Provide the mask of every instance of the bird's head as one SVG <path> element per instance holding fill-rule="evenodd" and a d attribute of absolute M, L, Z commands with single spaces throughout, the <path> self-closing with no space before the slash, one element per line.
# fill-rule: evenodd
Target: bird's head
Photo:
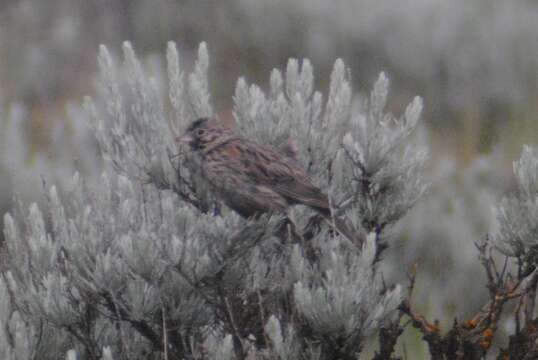
<path fill-rule="evenodd" d="M 223 142 L 228 140 L 233 134 L 231 130 L 221 125 L 220 123 L 213 119 L 207 118 L 201 118 L 194 121 L 187 129 L 183 135 L 177 138 L 178 143 L 189 145 L 191 150 L 196 151 L 204 152 Z"/>

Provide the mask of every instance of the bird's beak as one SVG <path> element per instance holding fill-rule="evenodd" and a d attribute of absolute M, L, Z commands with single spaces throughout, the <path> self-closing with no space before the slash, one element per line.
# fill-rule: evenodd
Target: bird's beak
<path fill-rule="evenodd" d="M 176 141 L 181 144 L 185 144 L 190 145 L 194 140 L 194 139 L 191 135 L 187 134 L 185 134 L 176 138 Z"/>

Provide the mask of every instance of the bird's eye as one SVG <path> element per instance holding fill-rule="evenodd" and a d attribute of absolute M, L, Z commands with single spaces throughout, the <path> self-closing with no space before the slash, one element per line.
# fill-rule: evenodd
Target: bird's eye
<path fill-rule="evenodd" d="M 203 129 L 198 129 L 196 132 L 197 135 L 200 136 L 204 135 L 205 134 L 205 130 Z"/>

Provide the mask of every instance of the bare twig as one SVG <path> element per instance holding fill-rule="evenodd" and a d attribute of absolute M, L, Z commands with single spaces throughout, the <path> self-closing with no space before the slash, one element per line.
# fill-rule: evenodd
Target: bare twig
<path fill-rule="evenodd" d="M 236 355 L 240 360 L 244 360 L 246 357 L 246 355 L 240 334 L 239 329 L 235 320 L 234 314 L 229 301 L 228 297 L 223 292 L 221 287 L 219 286 L 218 290 L 220 298 L 224 305 L 225 315 L 226 313 L 226 319 L 232 333 L 234 349 Z"/>
<path fill-rule="evenodd" d="M 161 300 L 161 312 L 162 318 L 163 338 L 163 346 L 164 360 L 169 360 L 168 357 L 168 338 L 166 320 L 166 315 L 164 306 Z"/>
<path fill-rule="evenodd" d="M 523 298 L 524 308 L 524 326 L 530 323 L 533 319 L 535 304 L 536 295 L 538 284 L 538 271 L 535 271 L 531 277 L 526 287 L 525 294 Z"/>

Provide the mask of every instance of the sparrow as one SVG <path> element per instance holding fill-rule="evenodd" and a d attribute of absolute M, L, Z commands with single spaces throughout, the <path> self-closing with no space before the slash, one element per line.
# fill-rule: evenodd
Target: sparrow
<path fill-rule="evenodd" d="M 209 183 L 216 197 L 220 199 L 230 208 L 245 218 L 255 217 L 267 212 L 284 212 L 291 206 L 298 204 L 305 205 L 315 210 L 341 233 L 351 241 L 362 243 L 358 236 L 344 220 L 334 217 L 328 196 L 317 187 L 296 160 L 282 152 L 259 144 L 241 136 L 231 129 L 210 118 L 201 118 L 194 121 L 187 129 L 183 135 L 177 138 L 178 143 L 189 145 L 191 151 L 200 157 L 202 174 Z"/>

